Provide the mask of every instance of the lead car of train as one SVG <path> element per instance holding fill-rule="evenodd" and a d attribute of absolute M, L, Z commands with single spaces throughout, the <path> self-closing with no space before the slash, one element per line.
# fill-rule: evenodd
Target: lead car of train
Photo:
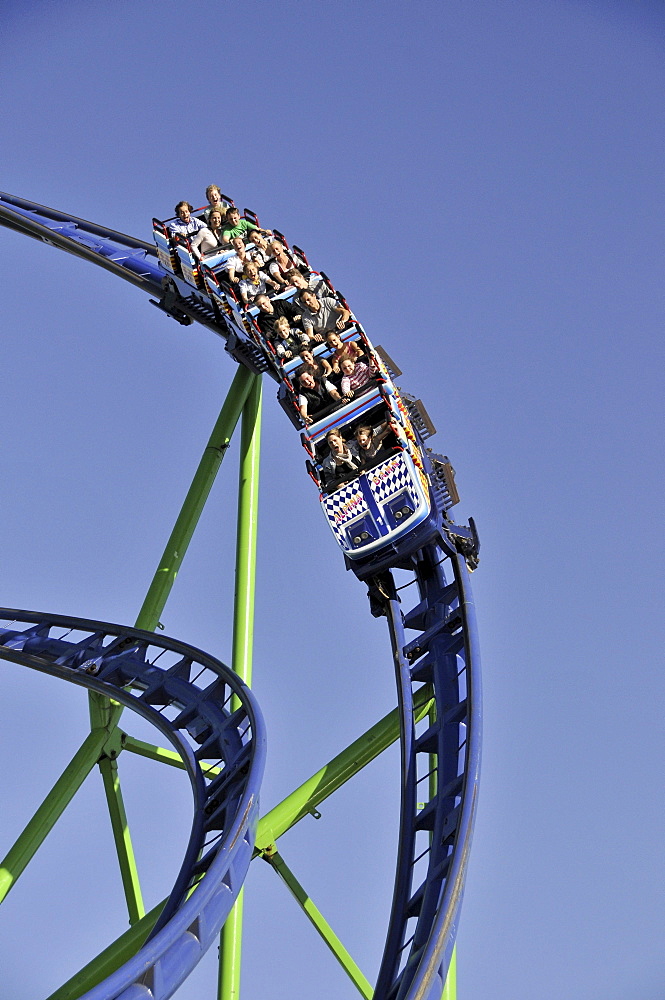
<path fill-rule="evenodd" d="M 349 567 L 364 580 L 427 544 L 444 527 L 451 541 L 465 556 L 470 570 L 477 565 L 478 538 L 471 518 L 468 527 L 455 525 L 447 512 L 458 500 L 453 470 L 446 456 L 433 454 L 423 443 L 435 431 L 421 402 L 399 391 L 393 378 L 401 374 L 386 352 L 373 346 L 354 314 L 339 335 L 345 344 L 353 342 L 370 363 L 374 376 L 348 401 L 343 400 L 315 413 L 314 422 L 305 424 L 298 403 L 297 372 L 302 364 L 301 358 L 279 359 L 271 340 L 263 335 L 255 319 L 259 309 L 241 304 L 224 268 L 234 250 L 222 246 L 198 258 L 188 236 L 171 234 L 170 221 L 153 219 L 153 233 L 164 278 L 165 295 L 160 305 L 178 318 L 174 302 L 183 299 L 226 331 L 228 352 L 257 372 L 267 372 L 279 383 L 278 401 L 298 430 L 307 455 L 305 468 L 317 486 L 324 515 Z M 333 476 L 324 470 L 328 433 L 337 428 L 348 442 L 360 425 L 376 430 L 388 426 L 379 452 L 356 474 Z M 309 278 L 314 274 L 303 250 L 289 245 L 282 234 L 273 229 L 274 237 L 281 241 L 298 269 Z M 309 345 L 315 358 L 326 359 L 334 352 L 324 343 Z M 348 308 L 345 300 L 322 271 L 320 278 L 327 284 L 330 295 Z M 246 208 L 243 217 L 259 228 L 258 216 Z M 296 290 L 292 287 L 271 297 L 293 299 Z M 247 250 L 252 250 L 251 229 L 244 234 Z M 201 217 L 201 208 L 193 216 Z M 232 199 L 222 196 L 232 206 Z"/>

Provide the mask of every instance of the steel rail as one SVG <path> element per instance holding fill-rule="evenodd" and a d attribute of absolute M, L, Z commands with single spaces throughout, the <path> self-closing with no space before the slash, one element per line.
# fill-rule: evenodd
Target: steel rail
<path fill-rule="evenodd" d="M 82 995 L 87 1000 L 129 1000 L 141 996 L 165 1000 L 175 992 L 218 934 L 239 893 L 252 856 L 259 813 L 258 795 L 265 761 L 265 731 L 259 707 L 245 684 L 218 660 L 182 642 L 139 630 L 96 621 L 0 608 L 0 617 L 15 627 L 0 629 L 0 657 L 57 677 L 113 699 L 141 715 L 158 728 L 177 750 L 189 775 L 194 801 L 192 827 L 184 859 L 172 890 L 147 939 L 130 959 Z M 74 641 L 50 635 L 55 628 L 79 633 Z M 8 855 L 30 852 L 34 844 L 22 845 L 20 839 Z M 221 771 L 212 775 L 200 762 L 214 760 Z"/>
<path fill-rule="evenodd" d="M 392 908 L 384 952 L 375 990 L 375 1000 L 440 1000 L 452 956 L 473 828 L 480 767 L 480 677 L 475 616 L 468 588 L 468 574 L 464 560 L 444 536 L 413 556 L 411 570 L 420 598 L 418 605 L 403 613 L 390 573 L 378 580 L 389 625 L 398 686 L 402 734 L 402 790 L 399 843 Z M 423 684 L 432 685 L 436 708 L 432 718 L 416 724 L 412 701 Z M 418 630 L 417 638 L 406 641 L 406 628 Z"/>
<path fill-rule="evenodd" d="M 131 248 L 144 250 L 149 256 L 158 257 L 154 243 L 145 242 L 133 237 L 74 216 L 18 197 L 5 192 L 0 192 L 0 206 L 4 203 L 9 206 L 33 213 L 37 212 L 46 219 L 68 225 L 74 224 L 87 232 L 95 234 Z"/>

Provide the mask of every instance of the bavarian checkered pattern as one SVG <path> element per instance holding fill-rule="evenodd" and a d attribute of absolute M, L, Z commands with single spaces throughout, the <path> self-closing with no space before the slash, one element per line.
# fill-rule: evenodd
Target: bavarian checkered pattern
<path fill-rule="evenodd" d="M 342 547 L 348 548 L 348 542 L 344 533 L 344 527 L 353 517 L 366 512 L 367 508 L 365 500 L 357 482 L 352 481 L 342 487 L 333 494 L 325 498 L 324 507 L 331 527 L 335 536 Z"/>
<path fill-rule="evenodd" d="M 414 485 L 407 466 L 401 455 L 397 455 L 392 457 L 387 461 L 371 470 L 366 475 L 374 499 L 379 504 L 405 487 L 409 487 L 412 494 L 414 493 Z"/>

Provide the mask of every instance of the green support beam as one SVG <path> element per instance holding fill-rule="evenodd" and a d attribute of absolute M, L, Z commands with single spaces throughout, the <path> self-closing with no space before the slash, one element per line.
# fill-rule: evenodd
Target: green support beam
<path fill-rule="evenodd" d="M 273 845 L 272 849 L 265 852 L 263 856 L 264 860 L 272 866 L 288 888 L 316 930 L 361 994 L 367 1000 L 371 1000 L 374 990 L 331 927 Z"/>
<path fill-rule="evenodd" d="M 186 766 L 181 756 L 175 751 L 156 746 L 134 738 L 123 732 L 121 738 L 123 749 L 143 757 L 181 769 L 186 771 Z M 210 765 L 201 760 L 199 764 L 204 774 L 213 777 L 221 773 L 222 768 Z"/>
<path fill-rule="evenodd" d="M 253 387 L 260 383 L 260 377 L 255 375 L 243 366 L 239 366 L 201 460 L 135 624 L 137 628 L 153 631 L 157 626 L 185 554 L 246 401 Z"/>
<path fill-rule="evenodd" d="M 108 738 L 108 732 L 104 729 L 94 729 L 88 736 L 43 801 L 0 865 L 0 902 L 4 899 L 40 846 L 99 759 L 102 749 Z"/>
<path fill-rule="evenodd" d="M 247 685 L 251 685 L 252 675 L 257 533 L 258 527 L 258 503 L 262 391 L 261 380 L 257 377 L 249 393 L 243 413 L 241 435 L 241 454 L 239 478 L 232 665 L 233 669 Z M 240 986 L 244 892 L 241 888 L 238 898 L 221 931 L 218 985 L 218 1000 L 239 1000 Z M 233 698 L 232 707 L 238 707 L 238 699 Z"/>
<path fill-rule="evenodd" d="M 324 800 L 362 769 L 399 738 L 399 714 L 396 708 L 317 772 L 264 816 L 259 822 L 255 848 L 258 854 L 264 852 L 284 833 L 312 811 Z M 424 685 L 414 696 L 414 710 L 416 722 L 425 717 L 432 706 L 432 691 L 430 685 Z"/>
<path fill-rule="evenodd" d="M 145 912 L 133 848 L 129 831 L 119 778 L 117 760 L 104 755 L 99 762 L 108 806 L 124 891 L 127 903 L 130 925 L 134 925 L 144 916 Z"/>
<path fill-rule="evenodd" d="M 252 679 L 255 588 L 256 582 L 256 554 L 257 548 L 262 394 L 262 383 L 257 377 L 250 390 L 242 417 L 241 436 L 241 448 L 238 497 L 232 664 L 234 672 L 250 687 Z"/>
<path fill-rule="evenodd" d="M 456 954 L 456 947 L 455 945 L 453 952 L 447 976 L 442 995 L 442 1000 L 456 1000 L 457 995 Z"/>

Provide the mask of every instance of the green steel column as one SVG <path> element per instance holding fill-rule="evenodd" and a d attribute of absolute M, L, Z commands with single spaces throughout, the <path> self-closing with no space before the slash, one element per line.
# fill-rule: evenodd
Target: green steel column
<path fill-rule="evenodd" d="M 105 729 L 95 729 L 88 736 L 43 801 L 0 865 L 0 901 L 3 900 L 47 836 L 98 760 L 103 747 L 109 737 Z"/>
<path fill-rule="evenodd" d="M 248 395 L 242 418 L 241 441 L 241 460 L 239 478 L 234 616 L 232 665 L 234 670 L 247 685 L 251 687 L 252 667 L 257 534 L 262 390 L 261 379 L 257 377 Z"/>
<path fill-rule="evenodd" d="M 128 910 L 130 926 L 136 924 L 145 914 L 135 857 L 129 831 L 119 778 L 117 760 L 103 756 L 99 762 L 110 815 L 112 828 Z"/>
<path fill-rule="evenodd" d="M 238 506 L 232 666 L 234 670 L 245 683 L 251 686 L 252 668 L 258 503 L 260 447 L 261 398 L 262 389 L 261 380 L 256 377 L 243 411 Z M 218 989 L 218 1000 L 239 1000 L 240 982 L 244 894 L 242 890 L 221 932 Z"/>

